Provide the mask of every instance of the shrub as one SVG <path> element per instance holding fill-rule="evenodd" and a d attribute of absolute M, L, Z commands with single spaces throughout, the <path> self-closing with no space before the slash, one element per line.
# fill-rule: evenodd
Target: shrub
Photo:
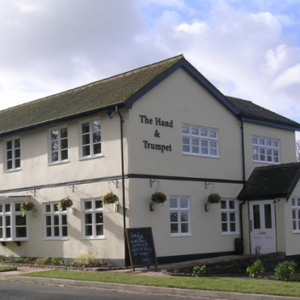
<path fill-rule="evenodd" d="M 264 271 L 265 269 L 261 261 L 259 260 L 257 260 L 250 266 L 246 269 L 246 271 L 249 275 L 249 276 L 254 278 L 255 279 L 262 279 L 264 276 Z"/>
<path fill-rule="evenodd" d="M 291 280 L 295 271 L 295 269 L 297 265 L 294 261 L 286 261 L 279 263 L 275 269 L 275 273 L 276 279 L 280 280 L 287 281 Z"/>
<path fill-rule="evenodd" d="M 49 258 L 47 257 L 40 257 L 36 259 L 35 262 L 36 264 L 41 265 L 47 265 L 49 262 Z"/>
<path fill-rule="evenodd" d="M 192 276 L 197 277 L 203 277 L 205 275 L 206 271 L 206 267 L 204 264 L 203 266 L 199 267 L 201 266 L 196 266 L 193 268 L 193 272 Z"/>
<path fill-rule="evenodd" d="M 76 264 L 81 266 L 86 265 L 94 265 L 95 261 L 95 257 L 96 253 L 91 253 L 88 251 L 80 251 L 79 256 L 76 260 L 75 262 Z"/>

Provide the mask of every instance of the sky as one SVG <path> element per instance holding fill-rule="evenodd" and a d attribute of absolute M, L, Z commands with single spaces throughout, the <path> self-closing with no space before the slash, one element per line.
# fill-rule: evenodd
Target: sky
<path fill-rule="evenodd" d="M 0 0 L 0 110 L 50 95 L 181 54 L 224 94 L 249 100 L 300 123 L 300 0 L 102 0 Z"/>

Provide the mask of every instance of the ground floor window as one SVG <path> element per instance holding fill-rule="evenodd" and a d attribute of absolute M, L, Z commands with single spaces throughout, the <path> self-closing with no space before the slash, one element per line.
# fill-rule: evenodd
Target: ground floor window
<path fill-rule="evenodd" d="M 103 213 L 103 209 L 102 200 L 100 199 L 91 199 L 89 200 L 83 200 L 82 202 L 83 222 L 83 237 L 92 239 L 97 238 L 103 238 L 104 234 Z"/>
<path fill-rule="evenodd" d="M 56 202 L 55 202 L 53 203 L 44 204 L 44 211 L 45 233 L 45 238 L 48 239 L 64 239 L 68 237 L 67 215 L 67 211 L 66 208 L 61 210 L 58 209 L 57 205 L 60 203 Z"/>
<path fill-rule="evenodd" d="M 221 202 L 221 218 L 222 234 L 237 234 L 238 232 L 238 205 L 237 200 L 231 199 L 222 199 Z"/>
<path fill-rule="evenodd" d="M 190 199 L 189 197 L 181 196 L 171 196 L 169 201 L 170 207 L 170 228 L 171 236 L 180 236 L 189 235 L 191 234 L 190 205 Z"/>
<path fill-rule="evenodd" d="M 20 208 L 21 206 L 21 202 L 11 202 L 7 203 L 0 203 L 0 241 L 19 241 L 26 240 L 28 236 L 27 219 L 27 215 L 22 216 L 22 212 Z"/>
<path fill-rule="evenodd" d="M 292 200 L 292 216 L 293 228 L 293 232 L 298 233 L 300 233 L 300 197 L 293 197 Z"/>

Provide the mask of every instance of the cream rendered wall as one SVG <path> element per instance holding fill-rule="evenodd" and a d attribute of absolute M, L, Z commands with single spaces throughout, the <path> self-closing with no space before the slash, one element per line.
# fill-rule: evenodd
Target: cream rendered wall
<path fill-rule="evenodd" d="M 87 251 L 92 254 L 97 258 L 106 259 L 117 262 L 121 262 L 124 258 L 123 223 L 122 211 L 114 212 L 114 205 L 104 205 L 104 239 L 87 239 L 83 237 L 83 218 L 81 206 L 81 200 L 101 197 L 108 189 L 107 182 L 92 183 L 94 184 L 79 185 L 75 186 L 73 191 L 72 187 L 51 188 L 47 189 L 37 190 L 35 196 L 33 191 L 24 193 L 14 193 L 15 196 L 22 195 L 31 196 L 37 212 L 33 215 L 31 211 L 27 213 L 28 232 L 28 241 L 21 242 L 20 248 L 13 242 L 7 242 L 5 247 L 0 247 L 0 251 L 1 255 L 12 255 L 26 257 L 53 257 L 78 258 L 81 251 Z M 74 216 L 69 209 L 67 213 L 68 229 L 68 240 L 49 240 L 45 239 L 45 233 L 43 204 L 52 203 L 67 196 L 73 200 Z M 111 190 L 121 198 L 121 188 L 117 188 L 111 184 Z"/>
<path fill-rule="evenodd" d="M 298 233 L 293 233 L 292 214 L 292 198 L 295 197 L 300 197 L 300 182 L 299 182 L 294 190 L 292 195 L 289 199 L 285 204 L 284 216 L 285 218 L 285 231 L 286 241 L 285 239 L 286 247 L 286 254 L 287 256 L 292 255 L 299 255 L 300 243 L 300 234 Z"/>
<path fill-rule="evenodd" d="M 4 153 L 5 141 L 11 137 L 0 140 L 0 169 L 2 173 L 1 178 L 1 190 L 3 190 L 57 183 L 90 179 L 103 177 L 121 175 L 120 135 L 119 118 L 116 114 L 113 119 L 109 119 L 104 112 L 103 114 L 67 122 L 49 127 L 45 127 L 20 133 L 19 135 L 13 135 L 12 137 L 20 136 L 21 142 L 21 171 L 4 172 Z M 79 131 L 81 122 L 91 120 L 97 116 L 101 122 L 102 131 L 101 132 L 103 157 L 89 159 L 80 159 L 78 145 L 80 141 Z M 68 126 L 69 162 L 58 164 L 48 164 L 48 151 L 49 143 L 48 136 L 49 130 L 57 128 L 57 126 Z"/>
<path fill-rule="evenodd" d="M 155 211 L 151 212 L 149 208 L 151 201 L 151 194 L 155 192 L 157 188 L 156 181 L 151 188 L 149 179 L 130 179 L 130 205 L 127 213 L 129 221 L 129 227 L 152 227 L 156 251 L 158 257 L 167 256 L 224 252 L 234 251 L 234 242 L 235 238 L 240 237 L 239 233 L 230 235 L 222 235 L 221 226 L 221 215 L 220 204 L 212 204 L 208 212 L 205 211 L 204 207 L 207 201 L 207 196 L 213 192 L 219 192 L 225 198 L 232 198 L 240 191 L 240 185 L 234 184 L 229 184 L 215 183 L 212 188 L 205 189 L 204 182 L 190 182 L 162 180 L 159 181 L 159 190 L 164 192 L 167 196 L 169 200 L 170 196 L 186 196 L 190 197 L 191 230 L 191 235 L 178 237 L 171 236 L 170 231 L 170 214 L 169 201 L 163 204 L 155 205 Z"/>
<path fill-rule="evenodd" d="M 80 251 L 87 251 L 95 253 L 96 257 L 122 263 L 124 256 L 123 223 L 122 206 L 118 213 L 113 210 L 113 205 L 104 205 L 104 239 L 89 240 L 83 238 L 81 200 L 101 197 L 105 193 L 112 191 L 119 196 L 122 203 L 122 184 L 120 179 L 117 186 L 107 181 L 81 184 L 79 180 L 84 180 L 121 175 L 120 130 L 120 117 L 115 113 L 114 118 L 110 119 L 106 116 L 106 112 L 78 120 L 65 122 L 56 126 L 45 127 L 20 133 L 11 137 L 19 136 L 21 140 L 21 170 L 13 172 L 4 172 L 4 148 L 6 139 L 2 139 L 0 145 L 0 158 L 1 182 L 0 197 L 15 196 L 31 196 L 37 210 L 35 217 L 29 211 L 28 216 L 28 241 L 22 242 L 20 248 L 13 242 L 7 242 L 7 247 L 0 247 L 0 255 L 12 255 L 28 257 L 54 257 L 77 258 Z M 68 213 L 68 240 L 45 240 L 44 227 L 43 204 L 57 201 L 68 196 L 74 201 L 75 215 Z M 93 120 L 95 116 L 101 119 L 102 157 L 87 159 L 80 159 L 78 146 L 80 138 L 79 131 L 81 121 Z M 52 165 L 48 165 L 48 131 L 61 125 L 68 126 L 69 162 Z M 67 182 L 78 181 L 79 183 L 74 185 L 74 189 Z M 128 116 L 127 111 L 122 111 L 125 121 Z M 21 193 L 13 190 L 19 188 L 25 188 Z M 125 172 L 128 164 L 127 158 L 125 154 Z M 124 138 L 124 148 L 127 152 L 127 142 Z M 62 183 L 67 183 L 60 187 L 56 185 Z M 128 187 L 125 192 L 128 193 Z"/>
<path fill-rule="evenodd" d="M 129 144 L 129 173 L 154 174 L 176 176 L 201 177 L 227 179 L 242 180 L 241 132 L 238 119 L 234 116 L 183 69 L 179 69 L 171 75 L 136 102 L 129 112 L 128 136 Z M 186 155 L 182 154 L 182 123 L 184 123 L 219 129 L 220 158 L 214 158 Z M 141 115 L 145 115 L 154 122 L 156 117 L 169 122 L 173 119 L 173 128 L 141 123 Z M 171 145 L 172 151 L 162 153 L 157 150 L 145 149 L 143 141 L 148 141 L 155 144 Z M 160 134 L 159 138 L 154 136 L 156 131 Z"/>
<path fill-rule="evenodd" d="M 271 127 L 270 127 L 248 123 L 244 122 L 244 130 L 245 152 L 246 174 L 246 179 L 248 179 L 254 168 L 266 165 L 269 165 L 266 163 L 261 163 L 253 162 L 252 157 L 252 136 L 254 135 L 269 138 L 280 139 L 280 148 L 281 152 L 280 155 L 281 163 L 285 163 L 296 162 L 295 145 L 295 132 Z"/>

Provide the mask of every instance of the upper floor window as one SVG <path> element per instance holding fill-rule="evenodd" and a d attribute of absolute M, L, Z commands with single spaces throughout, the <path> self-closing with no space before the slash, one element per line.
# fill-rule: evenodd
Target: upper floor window
<path fill-rule="evenodd" d="M 191 227 L 190 222 L 191 224 L 190 209 L 190 201 L 189 197 L 175 196 L 171 196 L 170 199 L 170 231 L 172 236 L 179 236 L 190 235 L 191 233 Z"/>
<path fill-rule="evenodd" d="M 93 199 L 89 200 L 84 200 L 82 203 L 83 220 L 82 222 L 83 230 L 83 234 L 84 238 L 94 239 L 97 238 L 103 238 L 104 236 L 103 210 L 103 207 L 102 200 L 98 199 Z"/>
<path fill-rule="evenodd" d="M 5 144 L 6 149 L 5 150 L 5 170 L 7 171 L 16 170 L 21 168 L 21 151 L 20 138 L 16 138 L 16 139 L 7 140 Z"/>
<path fill-rule="evenodd" d="M 210 128 L 206 128 L 193 125 L 184 124 L 182 127 L 182 137 L 183 153 L 186 154 L 205 156 L 214 157 L 219 157 L 219 149 L 218 130 Z"/>
<path fill-rule="evenodd" d="M 292 213 L 293 231 L 295 233 L 300 233 L 300 197 L 295 197 L 293 198 L 292 199 Z"/>
<path fill-rule="evenodd" d="M 221 219 L 222 233 L 225 234 L 237 234 L 238 232 L 238 205 L 236 200 L 228 199 L 222 199 L 221 202 Z"/>
<path fill-rule="evenodd" d="M 27 214 L 23 218 L 21 208 L 21 203 L 11 202 L 6 203 L 0 203 L 0 241 L 16 241 L 27 240 L 28 229 L 27 226 Z"/>
<path fill-rule="evenodd" d="M 63 239 L 68 237 L 67 215 L 67 211 L 66 208 L 62 210 L 59 210 L 57 206 L 59 202 L 54 202 L 56 203 L 52 203 L 44 204 L 44 222 L 45 238 L 48 239 Z"/>
<path fill-rule="evenodd" d="M 280 144 L 279 140 L 275 139 L 261 137 L 257 136 L 253 136 L 252 139 L 253 161 L 258 162 L 264 162 L 276 164 L 280 163 Z"/>
<path fill-rule="evenodd" d="M 56 163 L 66 161 L 68 160 L 68 132 L 67 128 L 61 128 L 59 129 L 55 129 L 50 131 L 50 163 Z"/>
<path fill-rule="evenodd" d="M 81 157 L 91 157 L 96 156 L 101 154 L 101 128 L 100 121 L 98 120 L 95 120 L 87 122 L 81 124 Z"/>

